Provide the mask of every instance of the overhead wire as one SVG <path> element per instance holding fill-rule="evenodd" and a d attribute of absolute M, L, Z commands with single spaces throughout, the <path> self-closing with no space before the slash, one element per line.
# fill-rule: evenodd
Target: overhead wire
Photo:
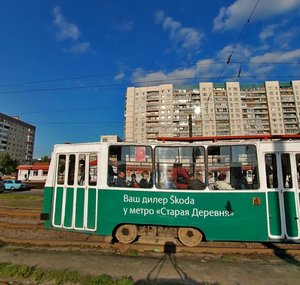
<path fill-rule="evenodd" d="M 69 77 L 65 77 L 53 79 L 49 79 L 37 80 L 27 81 L 16 83 L 4 84 L 0 84 L 0 87 L 10 87 L 23 85 L 32 84 L 49 83 L 62 81 L 75 80 L 87 79 L 96 78 L 102 78 L 105 76 L 115 76 L 116 72 L 112 73 L 105 73 L 99 74 L 85 75 Z M 223 63 L 221 62 L 203 62 L 199 63 L 199 62 L 194 65 L 170 66 L 162 68 L 162 67 L 158 69 L 160 69 L 169 70 L 167 69 L 177 68 L 181 69 L 186 68 L 190 68 L 196 65 L 197 66 L 217 65 Z M 157 71 L 152 68 L 142 68 L 143 71 L 151 71 L 155 72 Z M 136 68 L 134 69 L 128 69 L 121 72 L 126 73 L 132 72 L 136 70 Z"/>
<path fill-rule="evenodd" d="M 237 46 L 240 41 L 243 34 L 250 22 L 250 20 L 252 17 L 258 5 L 260 0 L 257 0 L 255 5 L 250 14 L 248 18 L 239 35 L 237 40 L 234 45 L 227 59 L 226 63 L 221 71 L 220 76 L 221 77 L 223 73 L 224 72 L 227 65 L 231 63 L 231 60 L 233 53 L 235 50 Z"/>
<path fill-rule="evenodd" d="M 121 121 L 103 121 L 99 122 L 91 121 L 67 121 L 69 122 L 63 121 L 54 121 L 50 122 L 44 121 L 46 122 L 40 121 L 42 122 L 33 122 L 36 124 L 118 124 L 123 122 Z"/>
<path fill-rule="evenodd" d="M 240 41 L 241 38 L 249 24 L 252 16 L 257 7 L 260 0 L 257 0 L 255 5 L 250 14 L 239 35 L 237 40 L 234 45 L 227 59 L 226 64 L 223 65 L 223 68 L 222 68 L 218 78 L 220 79 L 223 75 L 224 72 L 227 65 L 231 63 L 231 61 L 233 53 L 237 46 Z M 239 79 L 241 76 L 241 63 L 240 66 L 237 76 Z M 209 95 L 207 99 L 207 112 L 208 110 L 208 103 L 210 99 L 211 95 Z M 209 116 L 210 118 L 210 113 Z"/>
<path fill-rule="evenodd" d="M 0 94 L 13 94 L 31 92 L 31 93 L 36 92 L 44 92 L 63 91 L 78 90 L 83 89 L 100 88 L 120 86 L 131 86 L 127 81 L 122 83 L 117 83 L 89 85 L 82 86 L 60 87 L 48 88 L 26 89 L 10 90 L 0 91 Z M 170 83 L 178 81 L 186 80 L 201 79 L 211 79 L 209 80 L 216 79 L 233 79 L 238 77 L 241 78 L 255 78 L 260 77 L 262 78 L 267 76 L 263 74 L 254 74 L 252 75 L 246 75 L 242 76 L 230 75 L 221 77 L 217 76 L 201 76 L 174 78 L 160 79 L 152 80 L 148 80 L 134 81 L 135 85 L 143 84 L 164 83 Z M 266 77 L 287 78 L 299 78 L 300 75 L 269 75 Z"/>
<path fill-rule="evenodd" d="M 245 59 L 246 49 L 248 36 L 249 30 L 249 25 L 247 25 L 244 39 L 244 44 L 242 46 L 242 53 L 239 67 L 237 77 L 241 77 L 242 68 L 244 57 Z"/>
<path fill-rule="evenodd" d="M 58 87 L 48 88 L 25 89 L 9 90 L 0 90 L 0 94 L 6 93 L 13 94 L 11 93 L 34 92 L 39 92 L 62 91 L 78 89 L 96 88 L 103 87 L 111 87 L 118 86 L 127 85 L 132 82 L 125 82 L 119 83 L 115 82 L 108 84 L 101 84 L 81 86 Z M 3 87 L 12 87 L 19 86 L 27 84 L 39 84 L 56 82 L 72 80 L 76 80 L 96 78 L 107 75 L 115 75 L 115 73 L 105 73 L 107 74 L 89 75 L 52 79 L 48 79 L 42 80 L 21 82 L 17 83 L 5 84 L 0 84 L 0 88 Z M 264 62 L 254 61 L 248 62 L 243 60 L 243 65 L 268 65 L 266 64 L 275 65 L 300 65 L 300 62 Z M 207 66 L 212 65 L 220 65 L 224 62 L 211 62 L 209 63 L 197 63 L 196 65 L 188 66 L 177 66 L 177 69 L 190 68 L 203 65 Z M 234 78 L 234 76 L 221 76 L 221 73 L 223 73 L 224 67 L 220 74 L 215 76 L 201 76 L 201 78 L 206 79 L 221 79 Z M 158 82 L 164 82 L 165 80 L 143 80 L 141 81 L 135 81 L 134 83 L 140 84 Z M 194 77 L 168 78 L 167 80 L 183 80 L 194 79 L 199 78 L 199 75 Z M 250 78 L 260 76 L 267 76 L 265 75 L 257 75 L 256 74 L 244 76 Z M 241 65 L 241 61 L 235 62 L 231 61 L 230 64 L 232 65 L 234 64 Z M 297 75 L 287 75 L 283 77 L 300 77 Z M 268 75 L 268 77 L 274 77 L 279 75 Z M 154 70 L 152 69 L 142 69 L 145 70 Z"/>
<path fill-rule="evenodd" d="M 22 112 L 18 112 L 19 115 L 38 114 L 52 113 L 71 112 L 86 111 L 99 110 L 97 111 L 102 110 L 113 109 L 118 108 L 114 106 L 114 107 L 96 108 L 81 108 L 71 109 L 53 110 L 40 111 Z"/>

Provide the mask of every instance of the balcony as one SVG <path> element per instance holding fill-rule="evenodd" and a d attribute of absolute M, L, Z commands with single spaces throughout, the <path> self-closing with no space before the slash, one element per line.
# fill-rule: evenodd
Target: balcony
<path fill-rule="evenodd" d="M 158 112 L 159 110 L 159 106 L 158 105 L 156 106 L 147 106 L 146 112 L 151 112 L 155 111 Z"/>
<path fill-rule="evenodd" d="M 156 96 L 151 95 L 153 96 L 147 96 L 147 102 L 155 101 L 159 101 L 159 96 L 158 95 Z"/>

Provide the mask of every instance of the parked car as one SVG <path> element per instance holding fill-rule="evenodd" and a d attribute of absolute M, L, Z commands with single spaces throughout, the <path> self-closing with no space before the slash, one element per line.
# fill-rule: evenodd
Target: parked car
<path fill-rule="evenodd" d="M 30 190 L 30 186 L 26 183 L 25 183 L 20 180 L 4 180 L 3 183 L 4 181 L 5 189 L 8 190 Z"/>
<path fill-rule="evenodd" d="M 4 192 L 5 188 L 5 185 L 3 181 L 1 179 L 0 182 L 0 193 Z"/>

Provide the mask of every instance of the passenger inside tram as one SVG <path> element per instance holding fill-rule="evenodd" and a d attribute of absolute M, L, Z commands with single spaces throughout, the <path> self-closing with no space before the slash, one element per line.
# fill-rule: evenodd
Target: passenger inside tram
<path fill-rule="evenodd" d="M 107 182 L 110 187 L 111 184 L 112 186 L 115 178 L 116 175 L 117 177 L 117 172 L 116 174 L 113 168 L 113 164 L 111 160 L 109 160 L 108 163 L 108 176 L 107 180 L 108 180 Z"/>
<path fill-rule="evenodd" d="M 214 185 L 215 181 L 214 174 L 213 172 L 208 172 L 208 187 L 211 191 L 212 190 L 214 189 Z"/>
<path fill-rule="evenodd" d="M 266 162 L 266 171 L 267 187 L 270 188 L 276 188 L 278 187 L 277 170 L 276 162 L 276 158 L 274 154 L 268 154 L 265 156 Z"/>
<path fill-rule="evenodd" d="M 140 188 L 151 188 L 153 184 L 152 179 L 152 174 L 150 177 L 150 174 L 148 170 L 143 170 L 141 174 L 142 176 L 142 177 L 139 184 L 140 184 Z"/>
<path fill-rule="evenodd" d="M 118 174 L 116 182 L 116 186 L 119 187 L 128 187 L 128 185 L 126 181 L 126 175 L 124 170 L 123 169 L 119 169 L 121 170 L 118 170 Z"/>
<path fill-rule="evenodd" d="M 202 173 L 198 172 L 197 171 L 196 175 L 192 175 L 190 176 L 190 180 L 188 182 L 189 189 L 196 190 L 204 190 L 206 187 L 205 183 L 203 181 L 203 177 Z"/>
<path fill-rule="evenodd" d="M 78 167 L 78 174 L 79 178 L 78 181 L 78 185 L 84 185 L 85 179 L 85 161 L 84 159 L 80 159 Z"/>
<path fill-rule="evenodd" d="M 176 189 L 176 188 L 173 177 L 173 172 L 172 170 L 168 170 L 165 178 L 162 184 L 163 184 L 163 188 L 170 189 Z"/>
<path fill-rule="evenodd" d="M 129 182 L 129 187 L 135 188 L 139 188 L 140 186 L 138 181 L 137 180 L 136 174 L 134 173 L 132 173 L 131 176 L 131 180 Z"/>
<path fill-rule="evenodd" d="M 225 173 L 221 173 L 220 175 L 219 173 L 218 179 L 214 184 L 214 189 L 217 190 L 235 190 L 227 181 L 226 183 L 226 179 L 227 175 Z"/>
<path fill-rule="evenodd" d="M 188 187 L 188 182 L 190 179 L 190 178 L 185 168 L 183 168 L 181 163 L 174 163 L 173 166 L 173 177 L 175 185 L 177 189 L 187 189 Z"/>
<path fill-rule="evenodd" d="M 243 189 L 241 190 L 249 189 L 249 186 L 247 181 L 246 176 L 242 170 L 242 168 L 240 165 L 237 165 L 230 167 L 230 182 L 233 188 L 236 189 Z"/>

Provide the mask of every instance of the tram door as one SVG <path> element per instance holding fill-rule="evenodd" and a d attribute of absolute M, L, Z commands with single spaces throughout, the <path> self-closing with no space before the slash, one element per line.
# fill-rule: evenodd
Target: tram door
<path fill-rule="evenodd" d="M 96 231 L 97 204 L 97 192 L 96 188 L 97 176 L 97 154 L 77 154 L 59 154 L 57 157 L 57 166 L 53 200 L 52 226 L 61 228 L 88 231 Z"/>
<path fill-rule="evenodd" d="M 271 153 L 265 154 L 266 183 L 267 185 L 269 229 L 269 237 L 272 239 L 280 239 L 295 240 L 300 238 L 299 203 L 299 195 L 300 193 L 298 184 L 299 174 L 297 171 L 297 154 L 290 152 L 285 153 L 281 152 L 276 153 Z M 300 160 L 300 153 L 299 155 L 299 162 Z"/>

